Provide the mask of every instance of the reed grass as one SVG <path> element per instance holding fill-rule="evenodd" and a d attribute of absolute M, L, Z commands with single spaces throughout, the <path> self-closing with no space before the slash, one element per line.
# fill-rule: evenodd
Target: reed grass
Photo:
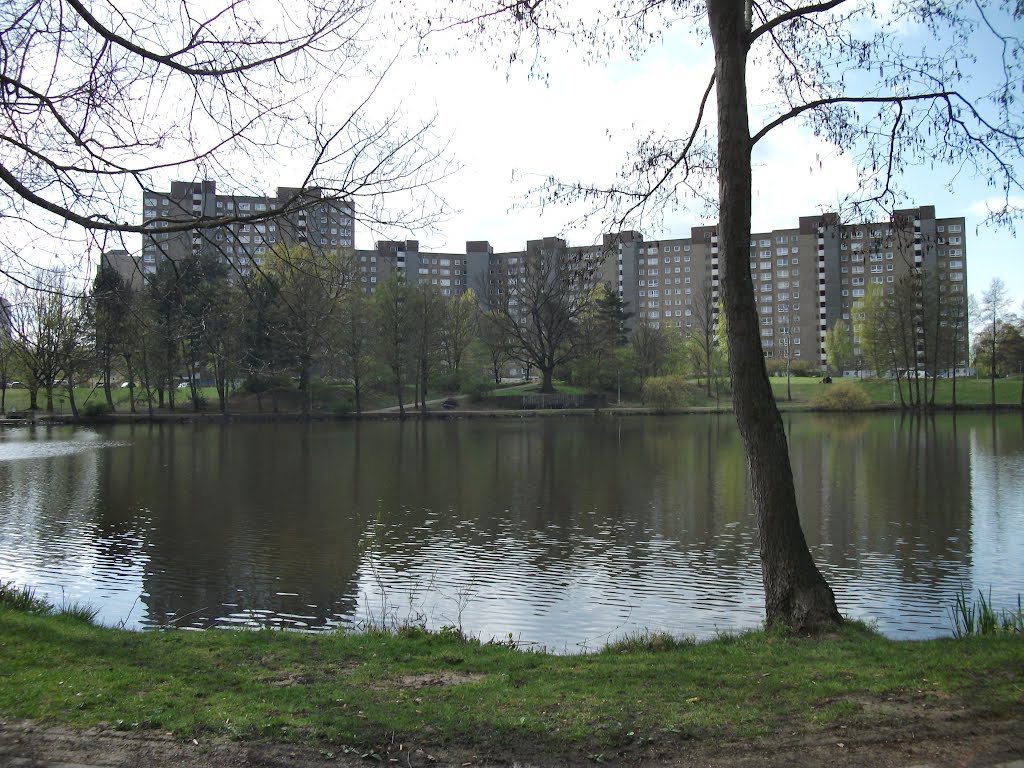
<path fill-rule="evenodd" d="M 1017 596 L 1017 609 L 994 609 L 990 589 L 987 597 L 980 589 L 976 600 L 970 599 L 962 587 L 960 593 L 956 596 L 954 605 L 950 610 L 954 636 L 962 639 L 976 636 L 1005 635 L 1016 635 L 1024 638 L 1024 607 L 1021 596 Z"/>

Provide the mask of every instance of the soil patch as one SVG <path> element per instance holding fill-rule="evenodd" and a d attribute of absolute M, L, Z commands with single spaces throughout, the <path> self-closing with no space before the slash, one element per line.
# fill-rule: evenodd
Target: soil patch
<path fill-rule="evenodd" d="M 233 741 L 225 738 L 183 740 L 152 732 L 126 732 L 102 728 L 80 730 L 25 721 L 0 721 L 0 765 L 21 768 L 124 768 L 139 766 L 158 768 L 317 768 L 393 763 L 411 768 L 422 766 L 511 766 L 541 768 L 557 766 L 630 765 L 663 766 L 667 768 L 762 768 L 800 768 L 874 766 L 878 768 L 1002 766 L 1024 758 L 1024 721 L 1018 718 L 989 721 L 972 719 L 959 712 L 932 709 L 924 713 L 901 701 L 893 711 L 887 702 L 880 725 L 833 726 L 816 733 L 787 733 L 784 726 L 772 735 L 752 741 L 727 742 L 711 739 L 695 739 L 654 747 L 629 748 L 612 753 L 594 754 L 584 749 L 579 754 L 539 755 L 532 744 L 511 742 L 483 750 L 450 745 L 439 747 L 394 742 L 374 748 L 353 748 L 330 743 L 284 744 L 258 740 Z M 905 727 L 889 718 L 897 714 L 913 714 L 913 721 Z"/>

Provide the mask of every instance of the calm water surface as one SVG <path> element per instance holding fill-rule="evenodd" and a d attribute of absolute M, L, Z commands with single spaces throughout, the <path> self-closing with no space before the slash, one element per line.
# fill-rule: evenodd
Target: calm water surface
<path fill-rule="evenodd" d="M 739 437 L 730 416 L 692 416 L 666 419 L 566 419 L 339 424 L 142 425 L 104 429 L 22 428 L 0 431 L 0 580 L 33 585 L 52 600 L 86 601 L 99 609 L 101 622 L 137 628 L 268 624 L 310 629 L 418 620 L 436 628 L 452 623 L 484 638 L 513 638 L 559 651 L 594 647 L 642 627 L 701 637 L 758 624 L 763 614 L 756 537 Z M 996 605 L 1012 606 L 1024 588 L 1024 424 L 1019 416 L 829 417 L 802 415 L 786 417 L 803 524 L 814 554 L 847 615 L 875 620 L 890 637 L 927 637 L 950 633 L 949 609 L 959 588 L 991 590 Z"/>

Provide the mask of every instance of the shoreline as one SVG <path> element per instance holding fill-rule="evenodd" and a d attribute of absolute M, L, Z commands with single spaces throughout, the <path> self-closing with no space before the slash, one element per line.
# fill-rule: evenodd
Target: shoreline
<path fill-rule="evenodd" d="M 153 413 L 117 413 L 94 417 L 80 416 L 77 420 L 70 414 L 35 413 L 32 418 L 0 418 L 0 427 L 19 427 L 65 425 L 221 423 L 423 421 L 447 421 L 465 419 L 490 419 L 591 418 L 609 417 L 618 418 L 684 416 L 701 415 L 732 415 L 731 405 L 692 407 L 663 411 L 642 407 L 621 407 L 526 409 L 468 408 L 429 410 L 426 415 L 410 408 L 402 415 L 395 409 L 367 411 L 360 414 L 338 414 L 322 412 L 241 412 L 181 411 Z M 868 408 L 841 410 L 820 408 L 805 403 L 790 405 L 779 403 L 781 414 L 862 415 L 899 413 L 912 416 L 990 413 L 997 415 L 1024 413 L 1022 405 L 1001 403 L 994 406 L 977 404 L 937 405 L 927 408 L 904 407 L 897 404 L 877 404 Z"/>

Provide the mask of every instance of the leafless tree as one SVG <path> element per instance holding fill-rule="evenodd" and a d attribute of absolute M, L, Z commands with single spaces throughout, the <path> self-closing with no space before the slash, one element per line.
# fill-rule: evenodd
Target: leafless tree
<path fill-rule="evenodd" d="M 98 5 L 75 0 L 14 0 L 0 6 L 0 214 L 8 233 L 3 272 L 21 282 L 31 273 L 20 254 L 23 242 L 47 240 L 46 252 L 71 259 L 70 253 L 89 253 L 82 240 L 104 250 L 115 247 L 137 250 L 140 236 L 157 230 L 170 234 L 223 225 L 226 221 L 262 220 L 310 205 L 310 198 L 298 194 L 274 211 L 139 220 L 141 193 L 167 184 L 170 179 L 216 177 L 239 192 L 261 183 L 256 174 L 278 166 L 282 155 L 291 158 L 296 187 L 317 186 L 326 194 L 350 200 L 364 222 L 425 224 L 438 209 L 404 197 L 387 209 L 383 196 L 423 189 L 448 169 L 438 165 L 430 125 L 403 126 L 400 112 L 371 117 L 370 102 L 387 70 L 387 61 L 374 72 L 365 67 L 372 6 L 370 0 L 304 1 L 282 5 L 233 0 L 112 0 Z"/>
<path fill-rule="evenodd" d="M 985 340 L 989 359 L 991 399 L 991 406 L 996 404 L 995 383 L 997 372 L 997 350 L 999 334 L 997 332 L 999 324 L 1005 321 L 1010 304 L 1010 297 L 1005 284 L 1001 278 L 997 277 L 992 279 L 990 285 L 982 294 L 979 319 L 984 322 L 987 333 Z"/>
<path fill-rule="evenodd" d="M 542 241 L 531 241 L 524 257 L 515 261 L 509 260 L 497 267 L 490 286 L 483 287 L 486 304 L 498 335 L 511 339 L 527 362 L 537 366 L 542 376 L 541 393 L 553 393 L 553 375 L 557 367 L 573 359 L 578 351 L 580 319 L 589 307 L 598 264 L 589 257 L 568 251 L 564 241 L 557 238 L 547 238 Z"/>
<path fill-rule="evenodd" d="M 706 393 L 710 398 L 716 346 L 718 318 L 717 314 L 718 304 L 710 278 L 707 278 L 693 296 L 693 326 L 689 333 L 689 342 L 693 349 L 698 371 L 703 371 L 706 381 Z"/>

